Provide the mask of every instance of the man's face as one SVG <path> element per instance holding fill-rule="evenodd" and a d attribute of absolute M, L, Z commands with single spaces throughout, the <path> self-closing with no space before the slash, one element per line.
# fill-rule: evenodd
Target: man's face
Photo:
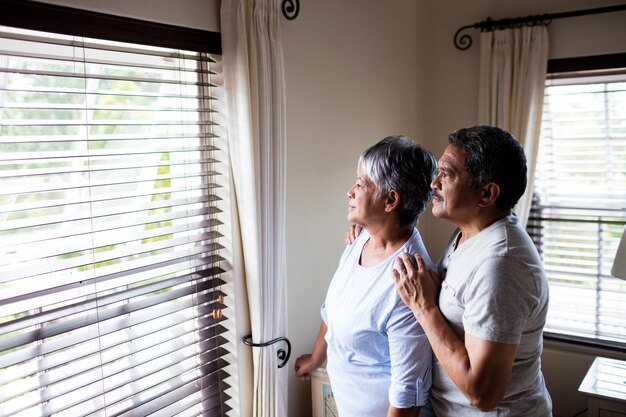
<path fill-rule="evenodd" d="M 455 145 L 449 144 L 445 150 L 438 163 L 438 173 L 430 185 L 434 189 L 433 206 L 432 211 L 434 216 L 451 222 L 458 226 L 468 223 L 474 216 L 478 207 L 481 195 L 480 189 L 470 187 L 470 176 L 464 167 L 466 157 L 465 153 Z"/>

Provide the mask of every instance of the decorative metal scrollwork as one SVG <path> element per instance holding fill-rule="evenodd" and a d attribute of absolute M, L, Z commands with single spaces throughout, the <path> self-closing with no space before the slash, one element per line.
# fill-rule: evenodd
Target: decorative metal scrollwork
<path fill-rule="evenodd" d="M 462 27 L 457 30 L 454 36 L 454 44 L 457 49 L 462 50 L 466 50 L 470 48 L 472 44 L 472 38 L 469 34 L 465 34 L 459 37 L 460 33 L 465 29 L 474 28 L 475 25 L 467 25 Z"/>
<path fill-rule="evenodd" d="M 291 346 L 290 342 L 286 337 L 282 337 L 276 338 L 268 342 L 260 343 L 252 343 L 252 337 L 253 336 L 249 335 L 243 338 L 243 343 L 248 346 L 255 347 L 266 347 L 281 341 L 285 342 L 287 346 L 287 350 L 281 349 L 277 350 L 277 356 L 280 361 L 283 361 L 278 364 L 278 368 L 283 368 L 289 359 L 291 352 Z"/>
<path fill-rule="evenodd" d="M 555 19 L 614 12 L 626 10 L 626 4 L 619 5 L 566 12 L 526 16 L 526 17 L 509 18 L 494 20 L 488 17 L 486 20 L 470 25 L 463 26 L 456 31 L 453 39 L 455 47 L 460 50 L 466 50 L 470 48 L 472 44 L 472 37 L 466 34 L 459 37 L 460 33 L 464 30 L 470 28 L 479 29 L 484 32 L 486 32 L 508 28 L 517 28 L 525 26 L 530 26 L 549 25 Z"/>
<path fill-rule="evenodd" d="M 293 20 L 299 15 L 300 7 L 299 0 L 282 0 L 282 12 L 284 17 L 289 20 Z"/>

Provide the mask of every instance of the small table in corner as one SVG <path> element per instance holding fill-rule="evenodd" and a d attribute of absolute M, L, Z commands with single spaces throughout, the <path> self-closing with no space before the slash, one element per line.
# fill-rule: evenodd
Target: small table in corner
<path fill-rule="evenodd" d="M 596 357 L 583 380 L 579 388 L 579 392 L 587 397 L 588 401 L 588 417 L 626 417 L 626 361 L 601 357 Z"/>

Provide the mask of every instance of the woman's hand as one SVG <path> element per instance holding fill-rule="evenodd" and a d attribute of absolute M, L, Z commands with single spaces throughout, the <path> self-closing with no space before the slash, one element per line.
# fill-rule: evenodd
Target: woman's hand
<path fill-rule="evenodd" d="M 325 338 L 327 327 L 323 320 L 320 325 L 320 329 L 314 345 L 312 354 L 305 354 L 298 357 L 295 363 L 294 368 L 297 377 L 302 380 L 310 380 L 312 371 L 323 365 L 326 360 L 326 356 L 327 344 Z"/>
<path fill-rule="evenodd" d="M 346 237 L 345 242 L 346 245 L 351 245 L 356 239 L 360 234 L 362 230 L 362 227 L 358 225 L 354 224 L 349 227 Z"/>
<path fill-rule="evenodd" d="M 311 380 L 311 372 L 323 364 L 321 363 L 317 363 L 313 358 L 312 354 L 304 354 L 297 358 L 295 364 L 294 369 L 298 378 L 302 380 Z"/>
<path fill-rule="evenodd" d="M 394 269 L 392 271 L 392 276 L 395 282 L 398 293 L 403 301 L 413 312 L 419 322 L 423 312 L 433 308 L 438 308 L 437 300 L 441 282 L 439 278 L 435 272 L 426 268 L 424 261 L 420 256 L 415 254 L 415 263 L 408 253 L 403 253 L 396 258 Z"/>

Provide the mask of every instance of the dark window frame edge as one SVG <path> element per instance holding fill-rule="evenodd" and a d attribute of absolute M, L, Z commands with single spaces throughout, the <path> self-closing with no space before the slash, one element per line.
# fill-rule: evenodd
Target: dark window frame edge
<path fill-rule="evenodd" d="M 619 68 L 626 68 L 626 52 L 620 53 L 587 56 L 552 59 L 548 60 L 547 73 L 549 77 L 551 74 L 566 73 L 571 73 L 587 71 L 596 71 L 609 70 Z M 562 345 L 568 346 L 568 350 L 580 351 L 597 350 L 611 354 L 621 358 L 626 358 L 624 354 L 624 350 L 626 343 L 603 341 L 600 339 L 593 339 L 546 331 L 543 337 L 545 342 L 552 344 Z"/>
<path fill-rule="evenodd" d="M 603 356 L 626 360 L 626 352 L 623 343 L 615 342 L 602 342 L 595 339 L 591 339 L 546 331 L 543 336 L 544 342 L 544 347 L 552 347 L 563 348 L 567 350 L 580 353 L 599 354 Z"/>
<path fill-rule="evenodd" d="M 102 13 L 26 0 L 0 0 L 0 25 L 62 34 L 66 35 L 88 37 L 123 42 L 217 54 L 221 54 L 221 36 L 220 32 L 215 32 L 160 23 Z"/>
<path fill-rule="evenodd" d="M 618 53 L 588 56 L 550 59 L 548 60 L 547 69 L 548 74 L 601 70 L 607 70 L 626 67 L 626 52 Z"/>

